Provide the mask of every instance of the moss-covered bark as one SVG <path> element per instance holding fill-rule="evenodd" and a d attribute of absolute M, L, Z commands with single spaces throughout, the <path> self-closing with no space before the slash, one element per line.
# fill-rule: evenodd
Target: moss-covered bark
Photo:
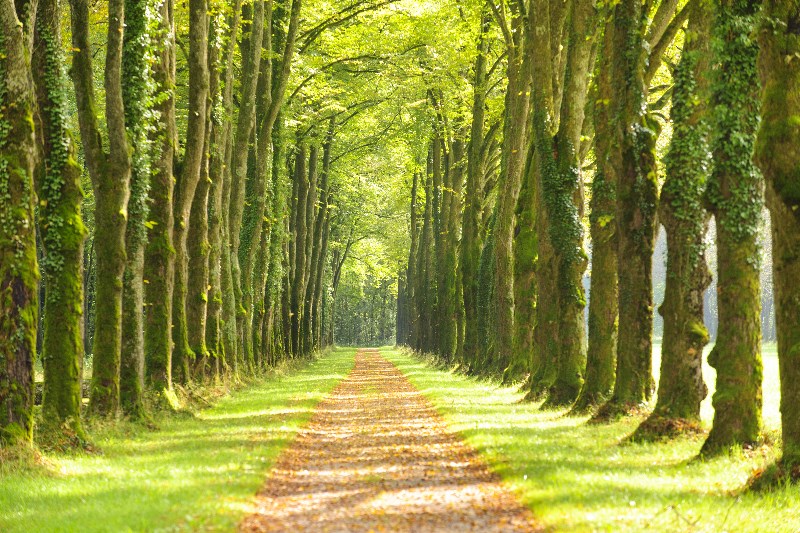
<path fill-rule="evenodd" d="M 43 0 L 38 5 L 32 62 L 39 114 L 38 128 L 42 155 L 36 177 L 36 187 L 39 200 L 38 223 L 44 254 L 42 273 L 47 290 L 44 303 L 42 357 L 45 377 L 42 404 L 42 421 L 47 437 L 60 443 L 80 444 L 85 438 L 81 422 L 83 344 L 82 339 L 83 302 L 84 297 L 82 268 L 83 246 L 87 231 L 81 216 L 83 193 L 81 189 L 81 170 L 76 160 L 74 146 L 66 119 L 67 95 L 63 53 L 61 49 L 61 7 L 57 0 Z"/>
<path fill-rule="evenodd" d="M 175 77 L 174 8 L 173 0 L 166 0 L 159 6 L 157 35 L 162 39 L 153 73 L 157 98 L 154 109 L 160 114 L 160 126 L 152 132 L 154 148 L 153 165 L 149 195 L 149 220 L 144 265 L 144 340 L 145 382 L 149 388 L 160 392 L 171 388 L 172 324 L 172 298 L 174 283 L 175 253 L 173 245 L 173 164 L 176 142 L 174 81 Z"/>
<path fill-rule="evenodd" d="M 572 408 L 573 413 L 584 413 L 594 409 L 608 400 L 614 384 L 617 329 L 617 270 L 616 255 L 615 192 L 613 170 L 608 164 L 609 147 L 609 107 L 611 91 L 609 72 L 607 66 L 610 60 L 610 32 L 603 32 L 598 47 L 598 57 L 593 86 L 589 89 L 595 92 L 590 103 L 592 118 L 584 123 L 585 128 L 595 134 L 594 148 L 596 161 L 595 174 L 592 181 L 589 221 L 592 246 L 591 251 L 591 285 L 588 315 L 588 336 L 587 359 L 583 387 Z"/>
<path fill-rule="evenodd" d="M 173 333 L 174 349 L 172 359 L 173 379 L 180 383 L 187 383 L 191 377 L 190 364 L 196 357 L 189 344 L 186 310 L 186 303 L 188 295 L 188 233 L 192 206 L 205 158 L 206 130 L 209 83 L 208 54 L 208 0 L 189 0 L 189 96 L 185 154 L 175 191 L 174 216 L 174 244 L 176 252 L 175 281 L 173 296 Z"/>
<path fill-rule="evenodd" d="M 127 258 L 123 280 L 122 319 L 122 336 L 120 362 L 120 402 L 123 412 L 131 418 L 141 418 L 144 414 L 143 395 L 144 379 L 144 324 L 143 320 L 145 251 L 149 210 L 148 195 L 150 185 L 152 154 L 151 129 L 154 125 L 148 117 L 154 89 L 150 64 L 153 59 L 151 49 L 151 2 L 147 0 L 127 0 L 125 4 L 126 21 L 123 42 L 122 71 L 126 126 L 132 150 L 130 196 L 128 204 L 128 222 L 126 232 L 126 250 Z"/>
<path fill-rule="evenodd" d="M 644 96 L 646 88 L 643 79 L 646 62 L 646 48 L 643 44 L 646 15 L 641 2 L 636 0 L 623 0 L 614 7 L 612 20 L 605 31 L 611 32 L 612 56 L 610 79 L 616 94 L 610 103 L 612 112 L 611 148 L 609 164 L 613 166 L 616 179 L 616 212 L 618 257 L 626 259 L 618 262 L 619 335 L 617 345 L 616 378 L 612 398 L 598 413 L 598 418 L 611 417 L 631 411 L 651 398 L 654 386 L 652 375 L 652 255 L 654 246 L 656 206 L 658 193 L 655 154 L 656 130 L 645 114 Z"/>
<path fill-rule="evenodd" d="M 467 169 L 462 228 L 459 269 L 459 275 L 462 282 L 464 322 L 464 335 L 462 364 L 467 366 L 476 359 L 478 350 L 477 295 L 477 276 L 481 247 L 480 231 L 479 226 L 482 202 L 481 185 L 485 171 L 483 153 L 485 118 L 485 106 L 487 86 L 487 57 L 489 41 L 487 35 L 491 20 L 488 7 L 484 7 L 481 20 L 474 71 L 472 117 L 469 143 L 467 149 Z"/>
<path fill-rule="evenodd" d="M 418 255 L 419 251 L 418 236 L 419 232 L 417 228 L 418 224 L 417 204 L 419 173 L 415 172 L 413 173 L 410 197 L 410 210 L 409 223 L 410 243 L 408 259 L 407 276 L 406 284 L 408 312 L 408 321 L 409 329 L 406 343 L 415 349 L 419 347 L 419 297 L 417 281 Z"/>
<path fill-rule="evenodd" d="M 307 156 L 306 145 L 300 144 L 295 160 L 295 171 L 294 178 L 296 185 L 296 197 L 293 214 L 294 219 L 293 236 L 294 260 L 290 279 L 291 303 L 291 353 L 295 356 L 301 355 L 301 341 L 300 330 L 304 292 L 304 275 L 307 232 L 306 227 L 306 205 L 308 198 L 309 181 L 306 169 Z"/>
<path fill-rule="evenodd" d="M 457 307 L 459 303 L 457 286 L 458 236 L 460 232 L 461 192 L 463 186 L 464 170 L 464 149 L 463 142 L 459 139 L 455 139 L 452 144 L 450 155 L 451 161 L 447 172 L 448 176 L 447 183 L 443 191 L 447 211 L 443 214 L 444 232 L 442 236 L 444 249 L 443 260 L 439 267 L 441 274 L 440 302 L 439 309 L 441 320 L 439 352 L 444 361 L 452 363 L 456 355 L 458 344 L 458 322 Z"/>
<path fill-rule="evenodd" d="M 102 138 L 95 109 L 94 80 L 92 69 L 92 51 L 89 38 L 89 5 L 85 0 L 70 0 L 73 55 L 72 72 L 85 159 L 95 192 L 95 249 L 97 258 L 96 275 L 95 333 L 93 339 L 93 368 L 90 411 L 98 416 L 116 417 L 119 406 L 119 386 L 121 339 L 121 316 L 123 275 L 126 263 L 125 238 L 131 169 L 130 150 L 125 123 L 122 84 L 122 56 L 124 28 L 124 0 L 111 0 L 108 5 L 108 23 L 104 78 L 108 151 L 104 152 Z"/>
<path fill-rule="evenodd" d="M 590 300 L 589 304 L 587 362 L 583 387 L 573 407 L 573 412 L 582 413 L 600 406 L 610 398 L 615 379 L 618 306 L 616 222 L 616 178 L 613 167 L 609 163 L 611 144 L 611 99 L 613 95 L 610 73 L 613 49 L 613 31 L 607 31 L 603 33 L 595 80 L 597 94 L 593 111 L 593 123 L 595 134 L 595 146 L 596 168 L 591 187 L 590 216 L 590 231 L 592 246 Z"/>
<path fill-rule="evenodd" d="M 0 123 L 0 333 L 0 444 L 13 443 L 17 441 L 31 441 L 33 428 L 34 370 L 38 316 L 38 286 L 39 274 L 37 265 L 34 214 L 35 193 L 33 181 L 36 157 L 33 115 L 36 103 L 30 63 L 33 22 L 36 12 L 28 3 L 21 2 L 19 15 L 12 2 L 4 2 L 0 7 Z"/>
<path fill-rule="evenodd" d="M 684 431 L 697 428 L 700 421 L 700 404 L 708 392 L 702 376 L 703 349 L 710 338 L 703 322 L 703 295 L 711 280 L 705 258 L 704 238 L 707 230 L 709 217 L 703 204 L 703 195 L 710 166 L 709 135 L 706 107 L 708 86 L 710 11 L 707 3 L 697 2 L 691 15 L 680 62 L 675 71 L 671 113 L 673 132 L 669 151 L 666 158 L 666 179 L 662 188 L 660 208 L 660 220 L 666 230 L 668 251 L 666 284 L 664 302 L 659 310 L 664 319 L 661 370 L 656 407 L 650 416 L 636 431 L 633 438 L 643 440 L 674 436 Z"/>
<path fill-rule="evenodd" d="M 502 151 L 501 181 L 498 186 L 497 213 L 493 230 L 495 258 L 495 295 L 497 299 L 496 324 L 498 331 L 496 339 L 497 358 L 488 361 L 495 371 L 504 372 L 512 359 L 514 330 L 514 288 L 513 241 L 515 225 L 514 217 L 522 183 L 528 137 L 527 130 L 531 80 L 529 57 L 524 51 L 522 36 L 522 17 L 515 15 L 512 21 L 515 38 L 506 42 L 508 53 L 508 84 L 505 101 L 504 136 Z"/>
<path fill-rule="evenodd" d="M 708 359 L 717 372 L 716 389 L 713 400 L 715 411 L 712 429 L 702 449 L 701 454 L 712 454 L 724 451 L 733 445 L 754 443 L 759 439 L 761 427 L 762 384 L 759 261 L 757 238 L 763 205 L 763 181 L 752 161 L 755 138 L 759 120 L 757 61 L 758 46 L 751 35 L 761 2 L 746 0 L 723 0 L 717 3 L 712 38 L 716 75 L 712 84 L 712 99 L 714 133 L 712 144 L 714 167 L 706 192 L 717 227 L 718 298 L 719 328 L 716 343 Z"/>
<path fill-rule="evenodd" d="M 780 465 L 784 473 L 789 473 L 795 481 L 800 480 L 800 367 L 800 288 L 797 281 L 800 277 L 800 217 L 798 213 L 798 187 L 800 172 L 800 62 L 785 59 L 800 53 L 800 6 L 795 2 L 770 1 L 765 2 L 764 25 L 760 34 L 759 70 L 763 89 L 760 127 L 756 147 L 756 160 L 767 182 L 767 203 L 772 216 L 774 289 L 776 298 L 776 319 L 781 390 L 782 453 Z"/>

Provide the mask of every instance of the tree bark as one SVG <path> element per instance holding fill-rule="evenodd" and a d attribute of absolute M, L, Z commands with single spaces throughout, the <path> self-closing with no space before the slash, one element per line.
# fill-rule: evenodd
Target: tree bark
<path fill-rule="evenodd" d="M 758 44 L 747 34 L 742 34 L 742 29 L 753 30 L 761 2 L 755 1 L 738 2 L 723 0 L 718 2 L 712 37 L 718 73 L 712 84 L 711 106 L 714 110 L 714 125 L 716 132 L 712 145 L 715 164 L 706 194 L 716 221 L 718 266 L 718 301 L 719 329 L 716 343 L 707 361 L 717 370 L 716 390 L 712 401 L 715 411 L 712 429 L 701 451 L 704 456 L 722 452 L 734 445 L 754 444 L 760 438 L 761 424 L 762 383 L 763 379 L 761 357 L 759 252 L 757 240 L 763 205 L 763 181 L 752 161 L 755 138 L 759 120 L 757 62 Z"/>
<path fill-rule="evenodd" d="M 778 349 L 781 390 L 782 454 L 779 466 L 797 482 L 800 462 L 800 358 L 800 296 L 797 281 L 800 277 L 800 226 L 797 170 L 800 163 L 800 126 L 796 120 L 800 112 L 798 93 L 800 78 L 800 64 L 793 60 L 787 62 L 786 57 L 794 57 L 800 50 L 798 46 L 798 21 L 800 14 L 797 4 L 770 0 L 764 3 L 766 20 L 778 22 L 769 31 L 761 31 L 759 64 L 763 93 L 761 112 L 762 117 L 756 148 L 756 160 L 767 182 L 767 201 L 772 217 L 773 245 L 773 277 L 775 285 L 775 313 L 778 336 Z"/>
<path fill-rule="evenodd" d="M 36 98 L 30 63 L 33 25 L 36 15 L 36 2 L 24 3 L 18 13 L 12 0 L 3 0 L 0 4 L 0 122 L 0 219 L 0 352 L 0 443 L 13 443 L 32 440 L 34 392 L 34 365 L 38 319 L 38 288 L 39 274 L 37 262 L 34 214 L 35 195 L 33 179 L 36 161 L 36 143 L 33 120 Z"/>
<path fill-rule="evenodd" d="M 702 375 L 703 349 L 710 338 L 704 324 L 703 294 L 712 280 L 705 259 L 704 239 L 708 228 L 709 217 L 703 204 L 703 194 L 711 161 L 708 140 L 709 133 L 706 106 L 708 85 L 710 13 L 703 2 L 696 2 L 690 19 L 680 63 L 675 71 L 671 113 L 673 133 L 666 161 L 666 179 L 662 188 L 660 208 L 660 219 L 666 230 L 668 251 L 666 284 L 664 302 L 659 310 L 664 318 L 661 367 L 657 404 L 652 414 L 636 431 L 634 439 L 649 440 L 672 436 L 699 428 L 701 403 L 708 393 Z"/>

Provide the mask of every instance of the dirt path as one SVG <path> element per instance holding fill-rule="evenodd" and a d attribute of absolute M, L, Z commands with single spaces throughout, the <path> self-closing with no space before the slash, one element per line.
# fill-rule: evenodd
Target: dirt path
<path fill-rule="evenodd" d="M 279 459 L 258 498 L 258 510 L 241 524 L 242 531 L 328 532 L 333 531 L 406 531 L 413 532 L 436 531 L 536 531 L 537 527 L 533 516 L 466 445 L 448 429 L 438 413 L 397 368 L 373 350 L 362 350 L 357 355 L 354 369 L 318 407 L 310 423 Z"/>

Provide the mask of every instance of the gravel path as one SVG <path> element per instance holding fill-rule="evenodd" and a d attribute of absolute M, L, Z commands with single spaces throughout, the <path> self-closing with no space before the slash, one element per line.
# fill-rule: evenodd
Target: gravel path
<path fill-rule="evenodd" d="M 400 531 L 418 532 L 505 531 L 539 531 L 533 516 L 482 462 L 478 455 L 449 430 L 434 408 L 395 366 L 381 356 L 377 350 L 362 350 L 357 355 L 354 369 L 317 408 L 309 425 L 299 433 L 294 443 L 282 454 L 258 497 L 256 513 L 246 518 L 241 525 L 241 531 L 337 532 Z"/>

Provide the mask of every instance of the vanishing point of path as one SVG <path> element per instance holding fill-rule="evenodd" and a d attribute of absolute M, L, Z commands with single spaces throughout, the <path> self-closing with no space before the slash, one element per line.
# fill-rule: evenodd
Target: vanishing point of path
<path fill-rule="evenodd" d="M 356 356 L 354 369 L 317 408 L 310 423 L 278 460 L 258 498 L 258 510 L 241 524 L 242 531 L 336 532 L 399 531 L 417 532 L 504 531 L 535 531 L 539 529 L 533 516 L 483 463 L 477 454 L 452 433 L 432 406 L 398 369 L 375 350 L 361 350 Z"/>

